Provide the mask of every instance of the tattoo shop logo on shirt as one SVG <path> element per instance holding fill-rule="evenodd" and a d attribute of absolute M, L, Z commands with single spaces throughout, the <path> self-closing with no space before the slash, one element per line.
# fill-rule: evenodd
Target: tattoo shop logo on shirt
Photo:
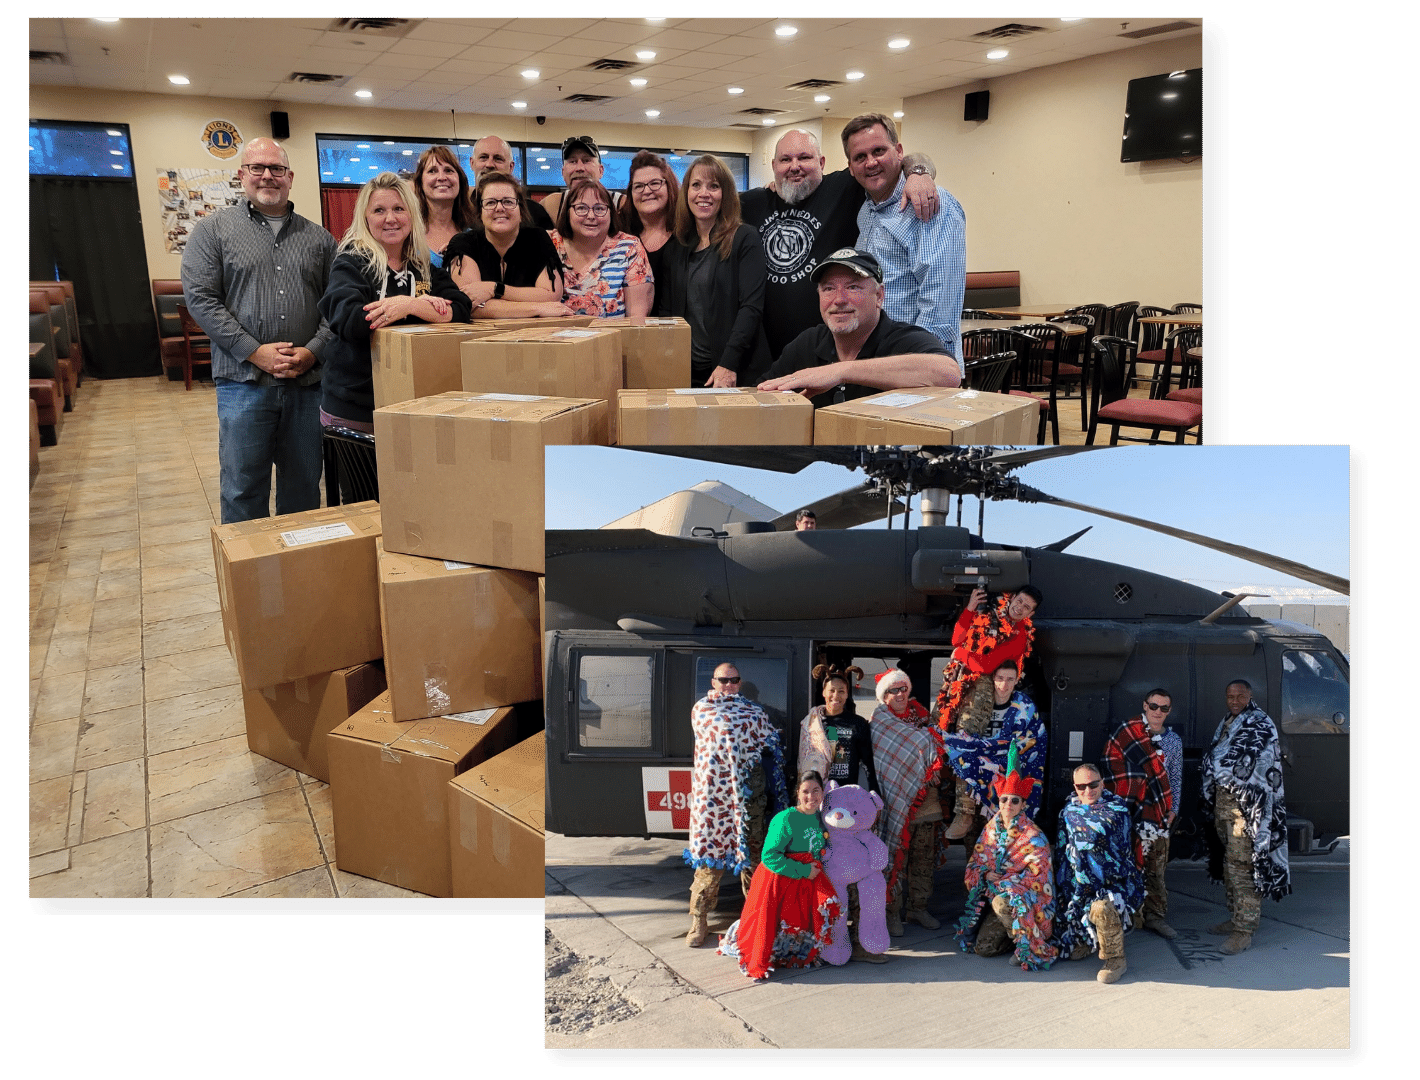
<path fill-rule="evenodd" d="M 802 279 L 812 268 L 811 252 L 818 232 L 823 225 L 816 217 L 803 211 L 790 209 L 770 216 L 760 230 L 766 259 L 769 280 L 779 284 Z"/>
<path fill-rule="evenodd" d="M 219 119 L 210 121 L 204 128 L 201 135 L 201 140 L 208 153 L 215 157 L 225 160 L 234 157 L 240 150 L 243 140 L 237 127 L 229 121 Z"/>

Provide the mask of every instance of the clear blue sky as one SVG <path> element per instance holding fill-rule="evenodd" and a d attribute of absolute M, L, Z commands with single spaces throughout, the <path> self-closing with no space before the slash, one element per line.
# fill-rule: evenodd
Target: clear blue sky
<path fill-rule="evenodd" d="M 1349 455 L 1346 447 L 1188 447 L 1111 448 L 1028 465 L 1013 474 L 1030 486 L 1059 497 L 1152 520 L 1280 555 L 1349 578 Z M 783 512 L 863 482 L 863 473 L 820 463 L 792 475 L 606 447 L 551 447 L 547 449 L 546 522 L 548 529 L 596 528 L 674 492 L 706 480 L 720 480 Z M 991 541 L 1036 546 L 1054 542 L 1088 525 L 1091 530 L 1070 548 L 1073 553 L 1119 562 L 1216 588 L 1248 583 L 1300 586 L 1306 583 L 1173 538 L 1078 511 L 1008 502 L 987 502 L 986 537 Z M 962 522 L 976 531 L 977 502 L 967 497 Z"/>

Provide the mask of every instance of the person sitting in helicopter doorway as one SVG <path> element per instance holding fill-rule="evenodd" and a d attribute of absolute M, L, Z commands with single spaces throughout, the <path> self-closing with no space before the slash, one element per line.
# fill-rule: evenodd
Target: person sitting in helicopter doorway
<path fill-rule="evenodd" d="M 1004 593 L 989 601 L 985 588 L 974 588 L 953 629 L 953 654 L 944 669 L 942 685 L 936 703 L 937 725 L 944 730 L 979 738 L 988 731 L 994 709 L 995 690 L 993 679 L 983 679 L 982 675 L 993 675 L 1008 659 L 1022 665 L 1030 654 L 1034 633 L 1032 618 L 1044 598 L 1039 589 L 1027 584 L 1013 593 Z M 979 804 L 966 783 L 957 780 L 953 819 L 944 835 L 949 840 L 962 840 L 972 831 Z"/>
<path fill-rule="evenodd" d="M 953 733 L 943 735 L 948 763 L 959 785 L 964 785 L 974 807 L 980 807 L 980 814 L 974 814 L 972 827 L 962 839 L 967 848 L 972 847 L 984 821 L 982 814 L 988 816 L 996 811 L 992 784 L 1005 770 L 1009 750 L 1014 745 L 1018 751 L 1020 771 L 1035 782 L 1028 796 L 1024 811 L 1033 821 L 1039 809 L 1048 742 L 1047 729 L 1030 697 L 1018 687 L 1020 666 L 1016 660 L 1005 660 L 992 675 L 993 709 L 985 731 L 981 736 Z"/>
<path fill-rule="evenodd" d="M 1171 695 L 1163 688 L 1154 688 L 1144 695 L 1143 713 L 1124 722 L 1107 741 L 1102 755 L 1108 788 L 1130 806 L 1135 838 L 1136 857 L 1144 873 L 1146 895 L 1142 914 L 1144 927 L 1166 939 L 1176 938 L 1176 932 L 1166 921 L 1168 898 L 1165 876 L 1169 857 L 1169 832 L 1177 816 L 1177 801 L 1182 789 L 1182 745 L 1180 737 L 1164 725 L 1171 710 Z"/>
<path fill-rule="evenodd" d="M 1130 807 L 1124 800 L 1103 788 L 1102 774 L 1094 764 L 1082 764 L 1073 771 L 1074 794 L 1061 812 L 1056 854 L 1056 928 L 1061 954 L 1081 961 L 1096 947 L 1103 964 L 1097 975 L 1099 983 L 1116 983 L 1127 970 L 1123 942 L 1124 930 L 1131 925 L 1131 913 L 1144 902 L 1144 887 L 1132 840 Z"/>
<path fill-rule="evenodd" d="M 1251 684 L 1240 679 L 1228 684 L 1225 693 L 1228 714 L 1220 723 L 1202 761 L 1202 809 L 1213 820 L 1216 831 L 1204 832 L 1209 844 L 1209 877 L 1224 882 L 1230 919 L 1208 929 L 1211 934 L 1228 935 L 1220 950 L 1228 956 L 1249 948 L 1260 921 L 1262 897 L 1279 900 L 1291 891 L 1287 849 L 1287 836 L 1280 742 L 1274 721 L 1253 701 Z"/>
<path fill-rule="evenodd" d="M 741 676 L 734 664 L 724 663 L 715 668 L 709 692 L 693 706 L 691 719 L 694 741 L 690 802 L 689 843 L 682 856 L 695 871 L 690 893 L 691 926 L 685 941 L 691 948 L 703 944 L 708 933 L 708 918 L 717 906 L 720 883 L 725 871 L 741 875 L 742 888 L 748 895 L 749 879 L 758 863 L 765 833 L 767 795 L 773 795 L 775 811 L 788 805 L 781 737 L 762 707 L 741 695 Z M 768 751 L 774 763 L 767 778 L 760 757 Z"/>
<path fill-rule="evenodd" d="M 804 509 L 797 512 L 795 523 L 795 531 L 817 530 L 816 517 L 814 510 Z"/>

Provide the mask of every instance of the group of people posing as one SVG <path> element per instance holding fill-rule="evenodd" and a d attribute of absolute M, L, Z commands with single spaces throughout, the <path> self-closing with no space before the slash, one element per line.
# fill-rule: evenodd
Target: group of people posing
<path fill-rule="evenodd" d="M 1098 764 L 1081 763 L 1073 771 L 1073 792 L 1060 814 L 1054 847 L 1037 821 L 1047 761 L 1048 730 L 1017 681 L 1034 639 L 1033 617 L 1043 597 L 1027 585 L 1010 595 L 973 591 L 954 627 L 951 654 L 932 710 L 913 698 L 908 673 L 893 667 L 876 678 L 877 706 L 867 720 L 855 713 L 852 690 L 863 671 L 819 666 L 812 675 L 823 700 L 801 722 L 793 805 L 766 822 L 772 805 L 788 805 L 781 735 L 761 707 L 740 694 L 740 674 L 731 663 L 715 669 L 712 687 L 691 712 L 695 743 L 687 862 L 694 868 L 687 944 L 703 944 L 724 872 L 741 874 L 745 911 L 719 944 L 751 978 L 764 979 L 776 967 L 814 966 L 830 943 L 839 905 L 821 873 L 835 833 L 817 816 L 827 791 L 863 782 L 881 804 L 874 830 L 887 847 L 885 903 L 888 934 L 900 938 L 908 921 L 935 930 L 942 924 L 928 911 L 934 876 L 952 842 L 966 847 L 965 906 L 954 936 L 960 950 L 990 957 L 1008 953 L 1027 971 L 1098 954 L 1100 983 L 1116 983 L 1125 972 L 1124 931 L 1135 925 L 1172 939 L 1165 874 L 1183 783 L 1182 740 L 1167 724 L 1173 698 L 1163 687 L 1144 694 L 1141 713 L 1119 725 L 1104 744 Z M 1214 827 L 1208 831 L 1210 876 L 1224 883 L 1229 919 L 1209 928 L 1226 956 L 1248 949 L 1260 920 L 1260 899 L 1290 893 L 1280 749 L 1276 725 L 1254 701 L 1246 680 L 1226 687 L 1227 710 L 1202 760 L 1201 808 Z M 883 951 L 858 940 L 858 898 L 849 890 L 852 960 L 885 963 Z"/>
<path fill-rule="evenodd" d="M 360 188 L 349 229 L 338 243 L 318 225 L 296 214 L 289 195 L 295 175 L 280 144 L 261 137 L 245 144 L 239 173 L 246 199 L 197 223 L 182 258 L 185 302 L 211 339 L 218 406 L 223 522 L 266 516 L 273 463 L 277 472 L 277 513 L 318 507 L 322 425 L 373 432 L 372 331 L 394 325 L 581 314 L 599 318 L 681 316 L 691 327 L 693 385 L 803 391 L 818 404 L 905 386 L 960 384 L 959 322 L 965 285 L 965 218 L 958 201 L 934 183 L 935 169 L 925 155 L 904 155 L 892 118 L 873 113 L 853 119 L 841 133 L 849 168 L 829 175 L 815 135 L 791 129 L 776 144 L 773 186 L 738 194 L 729 168 L 712 154 L 696 158 L 680 182 L 665 158 L 645 150 L 634 156 L 626 189 L 614 195 L 603 185 L 601 151 L 590 135 L 562 143 L 564 189 L 534 202 L 513 175 L 513 150 L 496 135 L 478 140 L 469 159 L 473 180 L 447 145 L 424 151 L 410 179 L 384 172 Z"/>

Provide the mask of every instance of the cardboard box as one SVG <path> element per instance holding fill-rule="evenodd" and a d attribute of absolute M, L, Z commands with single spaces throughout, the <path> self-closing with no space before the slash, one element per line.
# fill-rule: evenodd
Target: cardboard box
<path fill-rule="evenodd" d="M 377 559 L 375 543 L 382 530 L 379 504 L 364 502 L 233 524 L 213 526 L 211 532 L 225 638 L 245 689 L 261 689 L 381 658 Z"/>
<path fill-rule="evenodd" d="M 462 388 L 462 377 L 460 345 L 464 340 L 491 335 L 503 331 L 466 324 L 449 323 L 399 326 L 376 330 L 371 336 L 374 402 L 376 407 Z"/>
<path fill-rule="evenodd" d="M 448 810 L 452 888 L 454 897 L 540 897 L 544 895 L 545 825 L 545 734 L 539 733 L 462 774 L 448 784 Z"/>
<path fill-rule="evenodd" d="M 537 576 L 529 573 L 381 551 L 379 559 L 380 598 L 386 674 L 394 719 L 400 721 L 508 705 L 542 697 Z"/>
<path fill-rule="evenodd" d="M 1039 404 L 1030 397 L 985 393 L 967 389 L 927 387 L 891 391 L 817 409 L 814 419 L 814 444 L 825 445 L 1035 445 Z"/>
<path fill-rule="evenodd" d="M 813 441 L 813 406 L 800 394 L 758 391 L 752 388 L 683 388 L 667 390 L 620 390 L 618 397 L 621 445 L 811 445 Z"/>
<path fill-rule="evenodd" d="M 619 331 L 591 326 L 579 328 L 556 328 L 537 326 L 464 342 L 461 347 L 464 391 L 551 396 L 608 401 L 613 409 L 617 390 L 622 387 L 622 350 Z M 615 441 L 615 416 L 608 414 L 609 440 Z"/>
<path fill-rule="evenodd" d="M 248 746 L 251 751 L 325 782 L 330 782 L 326 735 L 386 689 L 385 675 L 378 665 L 364 664 L 261 689 L 243 691 L 243 700 Z"/>
<path fill-rule="evenodd" d="M 691 386 L 691 332 L 688 322 L 678 317 L 648 318 L 642 323 L 633 323 L 625 317 L 596 320 L 595 327 L 617 328 L 621 336 L 624 387 L 630 389 L 682 388 Z"/>
<path fill-rule="evenodd" d="M 398 403 L 374 411 L 385 551 L 542 573 L 544 565 L 543 507 L 544 446 L 558 444 L 605 444 L 607 440 L 607 402 L 561 398 L 458 392 Z"/>
<path fill-rule="evenodd" d="M 514 711 L 506 708 L 464 715 L 468 719 L 440 718 L 399 722 L 392 719 L 389 695 L 385 692 L 328 735 L 336 861 L 338 868 L 436 897 L 452 895 L 447 786 L 454 777 L 512 744 Z"/>

